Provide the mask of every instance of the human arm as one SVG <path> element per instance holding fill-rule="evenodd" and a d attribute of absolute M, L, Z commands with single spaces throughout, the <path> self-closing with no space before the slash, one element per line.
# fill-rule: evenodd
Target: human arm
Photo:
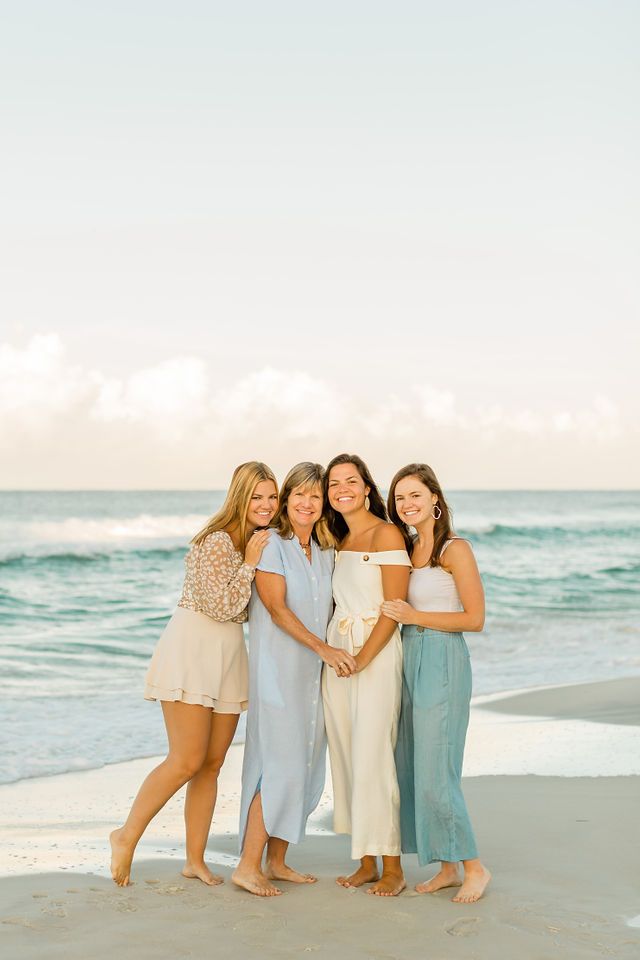
<path fill-rule="evenodd" d="M 446 551 L 446 564 L 441 564 L 453 577 L 463 610 L 458 612 L 419 611 L 402 599 L 387 600 L 382 606 L 385 615 L 398 623 L 409 624 L 444 632 L 478 632 L 483 629 L 485 614 L 484 590 L 473 551 L 469 543 L 463 540 L 456 540 L 451 542 Z"/>
<path fill-rule="evenodd" d="M 255 566 L 269 537 L 268 531 L 256 531 L 247 544 L 246 559 L 239 565 L 237 552 L 229 535 L 223 531 L 215 531 L 194 548 L 195 552 L 193 573 L 194 593 L 198 607 L 204 613 L 217 621 L 229 621 L 243 612 L 249 602 L 255 571 Z"/>
<path fill-rule="evenodd" d="M 356 667 L 355 660 L 347 651 L 331 647 L 310 631 L 304 625 L 286 604 L 286 580 L 284 575 L 259 569 L 256 573 L 256 588 L 260 599 L 277 627 L 313 652 L 337 672 L 339 676 L 347 676 L 354 672 Z M 338 668 L 341 664 L 346 665 L 339 674 Z"/>
<path fill-rule="evenodd" d="M 382 611 L 364 645 L 356 656 L 358 673 L 367 666 L 387 644 L 397 627 L 397 623 Z M 406 566 L 398 564 L 385 564 L 380 566 L 383 593 L 385 600 L 397 597 L 406 597 L 411 567 L 407 562 Z M 371 552 L 396 551 L 405 551 L 404 540 L 399 530 L 391 524 L 381 524 L 375 531 Z"/>

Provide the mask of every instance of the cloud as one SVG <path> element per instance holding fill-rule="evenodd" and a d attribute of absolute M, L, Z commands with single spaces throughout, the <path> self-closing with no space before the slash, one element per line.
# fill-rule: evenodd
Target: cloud
<path fill-rule="evenodd" d="M 91 378 L 79 368 L 65 362 L 65 349 L 59 336 L 55 334 L 34 336 L 23 350 L 7 344 L 0 344 L 0 414 L 5 424 L 44 425 L 83 402 L 91 392 Z"/>
<path fill-rule="evenodd" d="M 433 383 L 407 384 L 403 392 L 386 392 L 379 376 L 372 377 L 370 390 L 350 391 L 348 384 L 300 370 L 287 371 L 270 367 L 242 373 L 227 389 L 218 385 L 216 374 L 199 357 L 181 355 L 118 378 L 71 362 L 60 337 L 53 333 L 37 336 L 21 347 L 0 344 L 0 450 L 7 462 L 3 484 L 48 486 L 46 478 L 55 472 L 56 485 L 108 485 L 116 480 L 135 485 L 191 485 L 214 470 L 225 474 L 236 461 L 261 455 L 284 469 L 297 459 L 326 459 L 339 450 L 352 447 L 378 459 L 390 471 L 406 460 L 428 457 L 469 475 L 468 485 L 475 477 L 522 477 L 522 486 L 536 483 L 529 464 L 553 464 L 558 476 L 589 476 L 594 443 L 609 453 L 600 459 L 605 466 L 619 449 L 634 478 L 640 469 L 629 453 L 638 427 L 627 422 L 613 398 L 597 394 L 587 402 L 559 409 L 513 408 L 496 402 L 463 403 L 451 389 L 441 390 Z M 540 466 L 540 476 L 552 476 Z"/>
<path fill-rule="evenodd" d="M 200 359 L 192 357 L 179 357 L 161 363 L 156 366 L 139 370 L 125 380 L 98 378 L 99 387 L 89 412 L 90 416 L 95 419 L 110 422 L 122 420 L 165 424 L 167 418 L 174 421 L 192 421 L 206 415 L 208 405 L 209 385 L 205 364 Z"/>

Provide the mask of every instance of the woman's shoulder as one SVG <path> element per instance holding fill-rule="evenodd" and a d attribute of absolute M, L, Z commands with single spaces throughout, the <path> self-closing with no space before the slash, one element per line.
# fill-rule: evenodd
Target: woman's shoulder
<path fill-rule="evenodd" d="M 439 556 L 439 565 L 446 569 L 453 563 L 466 560 L 474 557 L 473 549 L 471 543 L 464 538 L 456 536 L 452 536 L 444 543 Z"/>
<path fill-rule="evenodd" d="M 404 538 L 401 532 L 395 524 L 383 521 L 374 528 L 372 538 L 372 551 L 380 552 L 390 550 L 401 550 L 406 551 L 406 546 Z"/>
<path fill-rule="evenodd" d="M 208 552 L 222 553 L 229 554 L 238 552 L 229 533 L 224 530 L 217 530 L 210 533 L 200 541 L 191 546 L 202 550 Z"/>

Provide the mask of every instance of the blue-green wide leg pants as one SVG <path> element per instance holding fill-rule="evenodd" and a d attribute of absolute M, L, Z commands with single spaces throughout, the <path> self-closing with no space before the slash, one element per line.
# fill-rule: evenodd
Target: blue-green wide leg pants
<path fill-rule="evenodd" d="M 478 857 L 476 843 L 461 788 L 462 763 L 469 713 L 472 681 L 468 648 L 461 633 L 444 633 L 410 625 L 403 627 L 403 688 L 399 730 L 395 755 L 400 791 L 400 812 L 402 852 L 417 853 L 420 865 L 439 861 L 457 862 Z"/>

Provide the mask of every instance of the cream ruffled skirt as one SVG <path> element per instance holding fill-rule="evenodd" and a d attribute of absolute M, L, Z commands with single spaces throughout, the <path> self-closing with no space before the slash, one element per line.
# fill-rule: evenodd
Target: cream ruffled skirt
<path fill-rule="evenodd" d="M 248 675 L 248 658 L 241 624 L 229 621 L 218 622 L 201 613 L 178 606 L 157 644 L 146 676 L 144 697 L 148 700 L 175 701 L 205 706 L 221 713 L 239 713 L 247 709 L 249 684 Z"/>

